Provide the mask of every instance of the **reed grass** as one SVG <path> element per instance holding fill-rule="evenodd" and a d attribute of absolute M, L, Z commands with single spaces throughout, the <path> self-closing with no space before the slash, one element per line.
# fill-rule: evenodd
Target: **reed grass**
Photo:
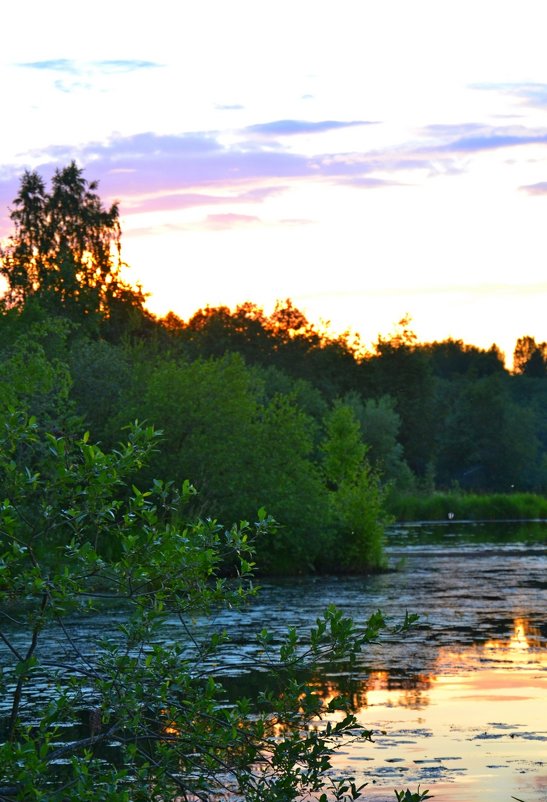
<path fill-rule="evenodd" d="M 517 493 L 503 494 L 499 493 L 477 494 L 454 492 L 434 492 L 427 495 L 409 494 L 390 497 L 388 504 L 388 511 L 398 521 L 438 521 L 453 518 L 459 520 L 526 520 L 547 519 L 547 496 L 530 493 Z"/>

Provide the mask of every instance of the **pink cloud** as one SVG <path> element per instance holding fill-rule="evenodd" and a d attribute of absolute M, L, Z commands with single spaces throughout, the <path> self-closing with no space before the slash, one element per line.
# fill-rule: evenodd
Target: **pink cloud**
<path fill-rule="evenodd" d="M 86 168 L 90 179 L 99 179 L 101 196 L 107 201 L 120 200 L 122 213 L 183 210 L 195 207 L 260 203 L 275 193 L 283 192 L 294 182 L 325 182 L 350 185 L 363 191 L 401 183 L 397 179 L 401 171 L 422 170 L 447 173 L 462 170 L 462 155 L 522 145 L 547 144 L 547 129 L 516 126 L 501 126 L 494 128 L 476 123 L 452 125 L 432 125 L 417 132 L 418 140 L 379 150 L 320 153 L 312 157 L 283 147 L 269 138 L 278 134 L 312 133 L 365 124 L 361 122 L 282 120 L 242 129 L 238 142 L 227 145 L 221 139 L 221 132 L 209 131 L 163 135 L 147 132 L 125 137 L 117 136 L 105 143 L 88 143 L 78 147 L 57 145 L 29 154 L 30 161 L 47 180 L 56 166 L 67 164 L 73 159 Z M 0 172 L 0 204 L 6 209 L 16 193 L 23 166 L 6 165 Z M 543 194 L 543 184 L 523 188 L 532 194 Z"/>
<path fill-rule="evenodd" d="M 206 228 L 215 230 L 226 229 L 230 229 L 244 225 L 245 226 L 262 222 L 255 216 L 245 215 L 230 213 L 225 214 L 220 214 L 208 215 L 202 225 Z"/>
<path fill-rule="evenodd" d="M 159 194 L 151 196 L 135 195 L 136 196 L 126 195 L 124 203 L 126 212 L 141 212 L 158 211 L 178 209 L 182 210 L 202 206 L 207 206 L 233 204 L 261 203 L 267 198 L 285 191 L 287 187 L 270 186 L 256 188 L 234 194 L 174 193 Z"/>
<path fill-rule="evenodd" d="M 535 195 L 542 196 L 547 194 L 547 182 L 540 182 L 530 185 L 525 185 L 520 187 L 521 190 L 531 195 Z"/>

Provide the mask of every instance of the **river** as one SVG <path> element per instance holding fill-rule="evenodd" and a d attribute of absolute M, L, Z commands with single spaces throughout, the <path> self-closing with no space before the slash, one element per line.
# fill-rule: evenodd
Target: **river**
<path fill-rule="evenodd" d="M 515 797 L 526 802 L 546 802 L 547 792 L 547 522 L 470 524 L 451 521 L 444 524 L 396 526 L 389 531 L 387 549 L 390 572 L 366 577 L 319 577 L 263 581 L 258 599 L 245 611 L 223 611 L 214 623 L 229 630 L 232 644 L 224 651 L 224 676 L 243 693 L 251 693 L 261 678 L 242 671 L 246 655 L 251 657 L 256 648 L 256 633 L 266 626 L 279 639 L 289 624 L 308 629 L 328 603 L 334 603 L 359 623 L 379 608 L 394 624 L 403 620 L 406 611 L 420 614 L 419 624 L 403 637 L 384 636 L 364 652 L 352 677 L 326 672 L 317 682 L 317 689 L 325 698 L 341 689 L 350 695 L 359 721 L 374 732 L 374 743 L 357 742 L 344 747 L 335 759 L 336 770 L 367 783 L 363 799 L 394 801 L 393 789 L 427 787 L 439 802 L 503 802 Z M 119 609 L 72 626 L 72 637 L 84 648 L 113 628 L 121 614 Z M 179 624 L 173 619 L 165 637 L 180 638 Z M 48 638 L 48 652 L 55 652 L 55 638 Z M 34 689 L 38 695 L 48 692 L 45 686 Z M 6 713 L 0 698 L 0 714 Z"/>
<path fill-rule="evenodd" d="M 547 523 L 449 524 L 394 527 L 389 534 L 387 551 L 390 566 L 398 571 L 369 577 L 309 578 L 265 583 L 257 603 L 244 615 L 226 622 L 237 639 L 231 656 L 234 666 L 241 665 L 241 652 L 252 648 L 254 633 L 263 626 L 279 633 L 289 624 L 307 628 L 327 603 L 333 602 L 359 622 L 379 608 L 394 622 L 402 620 L 406 610 L 420 614 L 420 624 L 403 638 L 384 638 L 365 652 L 354 677 L 324 676 L 320 691 L 325 697 L 339 690 L 350 691 L 359 721 L 375 732 L 374 743 L 359 742 L 345 748 L 336 760 L 337 768 L 368 784 L 364 791 L 365 799 L 394 800 L 393 788 L 428 789 L 441 802 L 501 802 L 516 797 L 527 802 L 546 802 L 547 788 Z"/>

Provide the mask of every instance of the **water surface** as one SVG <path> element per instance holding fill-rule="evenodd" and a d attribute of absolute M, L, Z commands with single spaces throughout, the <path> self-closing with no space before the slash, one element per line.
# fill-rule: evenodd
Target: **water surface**
<path fill-rule="evenodd" d="M 389 532 L 388 559 L 397 572 L 368 577 L 316 578 L 266 583 L 254 608 L 237 621 L 238 642 L 230 655 L 235 666 L 243 650 L 252 651 L 252 633 L 263 626 L 279 632 L 288 624 L 309 627 L 326 603 L 334 602 L 359 622 L 379 607 L 392 621 L 402 620 L 406 610 L 421 614 L 420 624 L 404 638 L 383 638 L 364 653 L 354 677 L 326 674 L 318 684 L 318 692 L 327 698 L 341 689 L 351 696 L 358 719 L 375 732 L 374 743 L 359 742 L 346 747 L 335 761 L 338 769 L 368 783 L 364 796 L 378 800 L 394 800 L 393 788 L 429 788 L 436 798 L 450 802 L 498 802 L 516 797 L 527 802 L 544 802 L 547 798 L 547 524 L 450 524 L 398 527 Z"/>
<path fill-rule="evenodd" d="M 387 553 L 392 572 L 366 577 L 319 577 L 265 581 L 256 601 L 243 611 L 222 611 L 212 625 L 229 630 L 231 642 L 211 669 L 244 695 L 254 693 L 264 681 L 263 675 L 245 672 L 246 658 L 257 656 L 256 633 L 266 626 L 279 641 L 288 626 L 309 629 L 328 603 L 335 603 L 359 623 L 379 608 L 394 623 L 402 621 L 406 611 L 420 614 L 420 623 L 404 637 L 385 636 L 363 653 L 353 674 L 326 671 L 315 679 L 317 690 L 325 699 L 341 690 L 350 697 L 359 720 L 374 733 L 374 743 L 358 742 L 346 746 L 336 758 L 336 771 L 355 775 L 359 782 L 366 782 L 365 799 L 394 800 L 393 788 L 428 788 L 440 802 L 501 802 L 516 797 L 527 802 L 546 802 L 547 790 L 547 523 L 515 524 L 467 524 L 452 522 L 443 525 L 399 526 L 390 530 Z M 92 655 L 101 636 L 116 637 L 116 624 L 124 619 L 119 607 L 85 620 L 68 621 L 73 642 L 84 655 Z M 44 662 L 75 659 L 61 632 L 49 632 L 41 658 Z M 164 639 L 184 640 L 179 621 L 173 619 L 165 630 Z M 24 650 L 29 633 L 10 631 L 16 647 Z M 33 687 L 36 704 L 50 691 L 45 683 Z M 0 700 L 0 716 L 6 713 L 9 694 Z"/>

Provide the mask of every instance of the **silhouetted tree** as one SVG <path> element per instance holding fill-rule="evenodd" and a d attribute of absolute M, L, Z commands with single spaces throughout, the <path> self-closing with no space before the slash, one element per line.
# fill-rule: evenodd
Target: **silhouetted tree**
<path fill-rule="evenodd" d="M 274 348 L 273 340 L 266 326 L 266 319 L 261 308 L 251 303 L 245 303 L 238 306 L 233 313 L 227 306 L 207 307 L 198 310 L 187 323 L 182 326 L 180 333 L 187 346 L 187 351 L 191 356 L 200 357 L 222 356 L 227 353 L 238 352 L 249 362 L 267 365 L 271 360 L 271 355 Z M 166 325 L 172 329 L 173 321 L 166 319 Z"/>
<path fill-rule="evenodd" d="M 118 203 L 105 208 L 97 192 L 98 183 L 85 180 L 82 169 L 73 161 L 66 168 L 55 170 L 49 193 L 41 176 L 36 171 L 25 171 L 9 217 L 16 228 L 8 244 L 0 254 L 0 272 L 8 281 L 8 290 L 3 303 L 7 306 L 23 308 L 29 301 L 37 302 L 49 314 L 59 315 L 78 321 L 110 321 L 110 328 L 124 329 L 133 313 L 143 313 L 144 296 L 140 288 L 133 289 L 121 279 L 120 232 Z"/>
<path fill-rule="evenodd" d="M 513 358 L 513 367 L 515 373 L 527 376 L 531 378 L 542 378 L 547 377 L 547 342 L 537 343 L 533 337 L 529 336 L 523 336 L 517 340 Z"/>
<path fill-rule="evenodd" d="M 478 377 L 494 374 L 500 374 L 504 372 L 504 357 L 496 345 L 492 345 L 488 350 L 481 349 L 473 345 L 466 344 L 461 340 L 455 340 L 450 338 L 444 341 L 431 343 L 421 346 L 431 359 L 433 373 L 440 378 L 455 378 L 466 375 Z"/>
<path fill-rule="evenodd" d="M 240 353 L 247 363 L 267 367 L 275 366 L 290 376 L 309 381 L 331 400 L 353 388 L 359 369 L 356 344 L 350 340 L 349 334 L 332 337 L 319 331 L 308 321 L 303 312 L 294 306 L 291 299 L 277 303 L 270 317 L 265 315 L 263 309 L 249 302 L 239 305 L 233 312 L 227 306 L 199 309 L 186 324 L 170 318 L 163 320 L 165 330 L 180 337 L 185 346 L 185 354 L 192 358 L 218 356 L 235 352 Z"/>

